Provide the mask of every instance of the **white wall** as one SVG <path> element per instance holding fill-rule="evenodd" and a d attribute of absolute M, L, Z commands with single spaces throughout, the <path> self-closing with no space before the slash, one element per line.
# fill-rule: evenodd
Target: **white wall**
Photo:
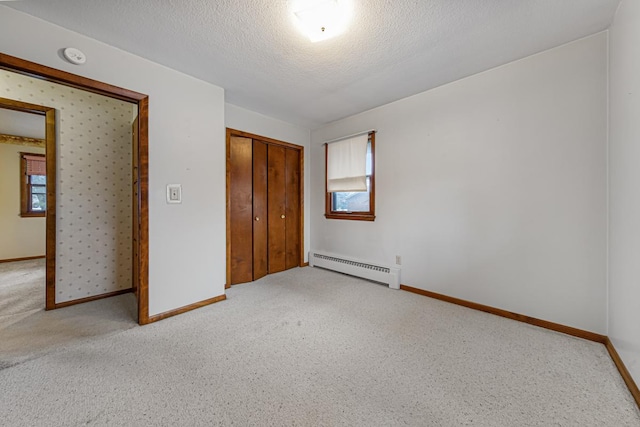
<path fill-rule="evenodd" d="M 636 383 L 640 384 L 640 52 L 638 48 L 640 44 L 640 2 L 633 0 L 622 0 L 610 32 L 610 126 L 609 153 L 610 205 L 609 288 L 609 335 Z"/>
<path fill-rule="evenodd" d="M 299 145 L 304 147 L 304 251 L 305 261 L 307 261 L 310 244 L 310 169 L 310 130 L 288 123 L 239 107 L 232 104 L 225 103 L 225 121 L 226 127 L 255 134 L 274 139 Z"/>
<path fill-rule="evenodd" d="M 312 132 L 311 202 L 312 248 L 393 265 L 396 253 L 402 256 L 402 284 L 416 287 L 599 333 L 606 333 L 606 218 L 607 34 L 601 33 L 322 127 Z M 324 158 L 323 141 L 376 127 L 376 222 L 330 220 L 324 219 Z"/>
<path fill-rule="evenodd" d="M 224 90 L 220 88 L 86 37 L 6 7 L 0 7 L 0 51 L 4 53 L 150 95 L 149 122 L 149 245 L 149 313 L 153 315 L 223 294 L 225 281 L 225 239 L 220 237 L 225 235 L 225 159 Z M 87 64 L 74 66 L 61 59 L 59 50 L 69 46 L 79 48 L 88 56 Z M 183 186 L 183 204 L 171 205 L 165 203 L 165 185 L 180 182 Z"/>
<path fill-rule="evenodd" d="M 45 154 L 45 149 L 43 148 L 0 143 L 0 201 L 0 253 L 0 260 L 4 260 L 45 255 L 46 241 L 45 217 L 20 217 L 20 152 Z M 40 127 L 45 128 L 44 116 L 31 115 L 40 119 Z"/>

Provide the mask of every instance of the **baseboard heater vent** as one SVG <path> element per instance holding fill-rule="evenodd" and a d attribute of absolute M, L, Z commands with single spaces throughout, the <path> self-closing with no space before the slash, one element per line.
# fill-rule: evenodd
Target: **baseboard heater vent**
<path fill-rule="evenodd" d="M 362 278 L 386 284 L 393 289 L 399 289 L 400 285 L 400 269 L 398 268 L 379 265 L 334 254 L 323 252 L 315 252 L 310 252 L 309 261 L 310 266 L 323 268 Z"/>

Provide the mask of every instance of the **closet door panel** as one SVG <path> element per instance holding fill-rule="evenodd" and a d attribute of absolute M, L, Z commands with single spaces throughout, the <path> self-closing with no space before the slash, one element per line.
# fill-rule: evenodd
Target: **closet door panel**
<path fill-rule="evenodd" d="M 267 144 L 260 141 L 254 140 L 253 145 L 253 281 L 265 276 L 268 272 L 268 257 L 267 220 L 268 216 L 267 207 Z"/>
<path fill-rule="evenodd" d="M 252 201 L 253 183 L 252 139 L 232 136 L 229 147 L 230 165 L 230 193 L 229 197 L 230 209 L 230 266 L 231 284 L 253 281 L 253 219 L 252 215 L 253 205 Z"/>
<path fill-rule="evenodd" d="M 285 234 L 286 246 L 286 254 L 285 267 L 287 269 L 299 266 L 300 256 L 300 177 L 299 151 L 291 149 L 286 149 L 286 156 L 285 160 L 286 166 L 285 170 L 286 218 Z"/>
<path fill-rule="evenodd" d="M 286 207 L 285 180 L 286 157 L 285 153 L 286 149 L 282 147 L 269 144 L 268 147 L 268 201 L 268 266 L 269 273 L 275 273 L 286 269 L 286 245 L 285 241 Z"/>

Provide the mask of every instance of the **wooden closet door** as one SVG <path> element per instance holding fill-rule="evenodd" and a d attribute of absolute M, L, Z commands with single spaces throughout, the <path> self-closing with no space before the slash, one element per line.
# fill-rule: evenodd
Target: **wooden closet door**
<path fill-rule="evenodd" d="M 230 161 L 229 166 L 229 174 L 230 192 L 229 196 L 230 210 L 230 280 L 232 284 L 253 281 L 253 217 L 252 213 L 253 207 L 252 197 L 253 189 L 253 180 L 252 139 L 241 137 L 231 136 L 229 150 Z"/>
<path fill-rule="evenodd" d="M 286 224 L 286 203 L 285 182 L 286 160 L 285 148 L 269 144 L 268 147 L 268 219 L 268 267 L 269 273 L 275 273 L 286 269 L 286 242 L 285 238 Z"/>
<path fill-rule="evenodd" d="M 299 159 L 300 153 L 298 150 L 290 149 L 286 149 L 285 160 L 286 166 L 285 170 L 286 220 L 285 227 L 286 253 L 285 268 L 287 269 L 299 266 L 300 256 L 300 163 Z"/>
<path fill-rule="evenodd" d="M 268 245 L 267 232 L 268 217 L 267 206 L 267 182 L 268 178 L 267 169 L 267 143 L 255 140 L 253 142 L 253 280 L 256 280 L 268 274 Z"/>

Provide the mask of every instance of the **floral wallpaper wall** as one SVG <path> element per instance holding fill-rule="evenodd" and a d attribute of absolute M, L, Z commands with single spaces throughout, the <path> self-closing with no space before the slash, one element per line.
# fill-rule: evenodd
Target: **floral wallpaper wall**
<path fill-rule="evenodd" d="M 131 288 L 132 260 L 131 254 L 132 228 L 132 137 L 131 126 L 136 106 L 126 102 L 6 71 L 0 69 L 0 97 L 52 107 L 57 110 L 57 196 L 56 303 L 64 302 Z"/>

